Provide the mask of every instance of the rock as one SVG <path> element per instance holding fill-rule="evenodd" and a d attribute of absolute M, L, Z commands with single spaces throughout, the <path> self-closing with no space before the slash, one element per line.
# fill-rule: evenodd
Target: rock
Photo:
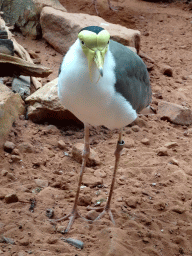
<path fill-rule="evenodd" d="M 4 150 L 9 153 L 11 153 L 14 148 L 15 148 L 15 144 L 13 142 L 7 141 L 4 143 Z"/>
<path fill-rule="evenodd" d="M 104 171 L 100 169 L 99 169 L 94 172 L 94 176 L 104 178 L 107 176 L 105 171 Z"/>
<path fill-rule="evenodd" d="M 35 182 L 38 187 L 45 188 L 43 187 L 48 187 L 48 180 L 35 179 Z"/>
<path fill-rule="evenodd" d="M 30 83 L 31 81 L 29 76 L 25 76 L 21 75 L 17 78 L 14 78 L 12 84 L 12 90 L 14 93 L 18 93 L 21 97 L 23 100 L 30 95 Z"/>
<path fill-rule="evenodd" d="M 135 125 L 130 128 L 135 132 L 139 132 L 140 130 L 140 129 L 138 125 Z"/>
<path fill-rule="evenodd" d="M 0 83 L 0 130 L 0 147 L 2 146 L 6 136 L 9 132 L 12 126 L 12 124 L 16 119 L 20 115 L 24 114 L 25 110 L 24 102 L 22 100 L 19 94 L 14 94 L 8 87 L 3 84 Z"/>
<path fill-rule="evenodd" d="M 20 240 L 19 239 L 19 244 L 22 246 L 28 246 L 29 245 L 29 241 L 28 238 L 24 238 Z"/>
<path fill-rule="evenodd" d="M 172 158 L 169 160 L 169 164 L 170 162 L 171 164 L 179 166 L 179 161 L 174 158 Z"/>
<path fill-rule="evenodd" d="M 45 7 L 42 11 L 40 20 L 44 39 L 58 51 L 62 54 L 66 53 L 71 45 L 76 41 L 78 32 L 83 28 L 87 26 L 100 26 L 108 30 L 110 34 L 112 39 L 125 45 L 130 46 L 136 48 L 138 54 L 140 47 L 140 32 L 136 30 L 128 29 L 122 26 L 106 22 L 105 20 L 100 17 L 81 13 L 69 13 L 56 10 L 50 7 Z"/>
<path fill-rule="evenodd" d="M 21 161 L 21 157 L 17 155 L 12 155 L 11 158 L 12 162 L 20 162 Z"/>
<path fill-rule="evenodd" d="M 22 142 L 24 143 L 20 143 L 18 146 L 20 152 L 23 153 L 33 153 L 34 150 L 33 145 L 27 142 Z"/>
<path fill-rule="evenodd" d="M 176 142 L 169 142 L 165 144 L 165 147 L 170 149 L 171 148 L 177 147 L 178 145 L 178 143 Z"/>
<path fill-rule="evenodd" d="M 82 143 L 75 143 L 77 144 L 73 145 L 72 150 L 72 156 L 77 162 L 82 163 L 82 155 L 84 147 L 84 144 Z M 86 166 L 88 166 L 88 167 L 100 165 L 100 160 L 96 152 L 92 149 L 90 149 L 90 154 L 87 161 Z"/>
<path fill-rule="evenodd" d="M 129 139 L 125 144 L 125 148 L 131 148 L 135 146 L 135 143 L 133 139 L 129 138 Z"/>
<path fill-rule="evenodd" d="M 146 138 L 145 138 L 141 140 L 141 143 L 145 145 L 150 145 L 150 140 Z"/>
<path fill-rule="evenodd" d="M 53 244 L 57 243 L 58 239 L 59 238 L 55 237 L 52 235 L 53 236 L 49 236 L 47 240 L 48 245 L 49 244 Z"/>
<path fill-rule="evenodd" d="M 103 184 L 103 180 L 101 178 L 93 176 L 92 174 L 84 174 L 82 182 L 82 184 L 88 186 L 92 188 L 97 186 Z"/>
<path fill-rule="evenodd" d="M 136 208 L 137 207 L 138 199 L 135 197 L 130 197 L 126 199 L 125 202 L 128 206 L 132 208 Z"/>
<path fill-rule="evenodd" d="M 173 75 L 173 70 L 170 66 L 166 65 L 162 65 L 164 66 L 161 66 L 161 71 L 164 75 L 172 77 Z"/>
<path fill-rule="evenodd" d="M 18 198 L 16 194 L 9 194 L 5 196 L 5 201 L 7 204 L 11 203 L 18 202 Z"/>
<path fill-rule="evenodd" d="M 167 120 L 175 124 L 184 125 L 188 125 L 192 124 L 192 111 L 188 108 L 181 106 L 177 104 L 172 103 L 163 101 L 160 101 L 158 105 L 158 114 L 162 120 Z"/>
<path fill-rule="evenodd" d="M 66 149 L 67 147 L 64 141 L 63 140 L 59 140 L 61 141 L 58 141 L 58 147 L 61 149 Z"/>
<path fill-rule="evenodd" d="M 137 117 L 136 120 L 131 123 L 131 125 L 136 126 L 134 125 L 141 127 L 139 128 L 146 127 L 147 127 L 147 122 L 141 118 Z"/>
<path fill-rule="evenodd" d="M 167 148 L 163 147 L 161 147 L 157 149 L 157 155 L 160 156 L 168 156 L 168 153 Z"/>
<path fill-rule="evenodd" d="M 23 35 L 28 36 L 30 36 L 35 39 L 36 38 L 41 35 L 40 23 L 39 19 L 42 8 L 46 6 L 50 6 L 58 10 L 66 11 L 66 9 L 62 6 L 58 0 L 19 0 L 9 1 L 9 3 L 8 4 L 6 0 L 2 0 L 1 2 L 0 0 L 0 7 L 1 11 L 5 14 L 3 16 L 6 22 L 7 23 L 12 26 L 16 24 L 20 29 L 21 30 Z"/>
<path fill-rule="evenodd" d="M 9 172 L 5 169 L 4 168 L 1 172 L 1 173 L 2 176 L 6 176 L 8 173 Z"/>
<path fill-rule="evenodd" d="M 94 210 L 90 210 L 86 215 L 86 218 L 90 220 L 94 220 L 98 217 L 100 213 Z"/>
<path fill-rule="evenodd" d="M 0 39 L 0 53 L 3 53 L 4 54 L 13 56 L 14 54 L 14 48 L 12 40 L 8 39 Z"/>
<path fill-rule="evenodd" d="M 185 212 L 185 208 L 181 207 L 176 205 L 177 206 L 175 206 L 171 209 L 174 213 L 175 212 L 179 214 L 181 214 Z"/>
<path fill-rule="evenodd" d="M 13 155 L 19 155 L 19 150 L 15 148 L 14 148 L 12 152 Z"/>
<path fill-rule="evenodd" d="M 83 206 L 87 206 L 91 204 L 92 198 L 90 195 L 81 195 L 80 197 L 79 195 L 78 205 Z"/>
<path fill-rule="evenodd" d="M 62 124 L 62 119 L 64 124 L 66 119 L 68 120 L 72 119 L 78 121 L 78 119 L 65 108 L 60 102 L 58 95 L 57 83 L 58 79 L 57 78 L 52 81 L 46 84 L 41 88 L 25 99 L 26 103 L 29 104 L 28 111 L 27 110 L 28 118 L 32 120 L 33 122 L 37 122 L 41 121 L 41 122 L 49 120 L 49 121 L 54 120 L 58 120 L 59 123 Z"/>
<path fill-rule="evenodd" d="M 54 214 L 54 210 L 52 209 L 47 209 L 46 212 L 46 216 L 49 218 L 53 218 Z"/>
<path fill-rule="evenodd" d="M 11 180 L 15 180 L 15 176 L 11 173 L 8 173 L 7 176 L 8 179 Z"/>

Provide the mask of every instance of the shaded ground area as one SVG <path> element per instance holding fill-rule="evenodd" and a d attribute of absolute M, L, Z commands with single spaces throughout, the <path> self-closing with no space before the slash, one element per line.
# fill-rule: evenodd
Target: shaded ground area
<path fill-rule="evenodd" d="M 7 139 L 16 145 L 16 150 L 11 154 L 0 150 L 0 223 L 1 233 L 4 237 L 14 240 L 15 244 L 3 243 L 4 238 L 0 237 L 0 255 L 13 255 L 24 256 L 28 254 L 42 256 L 62 255 L 66 256 L 79 255 L 112 255 L 126 255 L 165 256 L 192 255 L 192 149 L 191 145 L 192 139 L 191 127 L 184 127 L 168 123 L 155 115 L 150 117 L 142 117 L 136 128 L 126 127 L 124 131 L 124 139 L 126 143 L 126 147 L 122 155 L 112 202 L 112 210 L 116 223 L 115 228 L 106 214 L 103 219 L 92 224 L 87 223 L 81 219 L 77 219 L 70 233 L 65 236 L 56 231 L 63 230 L 67 222 L 62 222 L 55 226 L 51 224 L 46 214 L 47 209 L 53 209 L 56 218 L 68 213 L 72 207 L 76 189 L 80 166 L 71 156 L 72 146 L 77 142 L 83 142 L 83 128 L 72 126 L 61 128 L 48 124 L 35 124 L 29 121 L 20 119 L 15 122 Z M 121 24 L 127 27 L 140 30 L 142 34 L 141 50 L 156 61 L 154 67 L 150 73 L 151 82 L 154 94 L 152 106 L 157 107 L 159 101 L 164 100 L 173 102 L 192 108 L 192 43 L 191 39 L 192 29 L 192 14 L 184 4 L 149 3 L 135 0 L 121 1 L 112 1 L 113 5 L 122 7 L 117 13 L 108 9 L 107 1 L 98 1 L 98 8 L 102 17 L 111 22 Z M 107 198 L 111 181 L 114 158 L 113 154 L 117 138 L 117 133 L 101 127 L 91 129 L 91 146 L 97 153 L 102 163 L 98 166 L 87 168 L 86 173 L 87 180 L 102 180 L 103 184 L 95 187 L 89 186 L 81 188 L 81 201 L 84 205 L 79 207 L 83 217 L 88 213 L 87 205 L 94 205 L 98 202 L 104 204 Z M 50 80 L 56 77 L 62 56 L 56 52 L 43 40 L 37 41 L 26 39 L 17 33 L 16 40 L 27 48 L 40 51 L 39 55 L 43 65 L 53 68 L 55 72 L 50 76 Z M 94 6 L 90 6 L 91 1 L 60 1 L 66 7 L 69 12 L 82 12 L 95 14 Z M 84 242 L 84 250 L 77 249 L 61 240 L 62 236 L 75 238 Z M 173 77 L 164 76 L 161 72 L 161 67 L 165 63 L 173 68 Z M 15 192 L 20 201 L 12 203 L 6 203 L 4 196 Z M 166 156 L 158 156 L 159 147 L 166 147 Z M 61 149 L 57 146 L 60 140 L 65 141 L 65 148 Z M 31 205 L 36 207 L 31 212 Z"/>

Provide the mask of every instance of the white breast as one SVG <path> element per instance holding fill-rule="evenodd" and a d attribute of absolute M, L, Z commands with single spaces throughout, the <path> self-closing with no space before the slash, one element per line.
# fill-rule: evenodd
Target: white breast
<path fill-rule="evenodd" d="M 61 72 L 58 81 L 58 95 L 62 104 L 84 123 L 88 123 L 95 126 L 103 125 L 111 129 L 120 128 L 130 123 L 135 120 L 137 116 L 136 112 L 125 98 L 115 91 L 114 85 L 116 81 L 114 72 L 115 62 L 113 57 L 109 50 L 106 54 L 103 70 L 103 77 L 99 77 L 99 73 L 94 62 L 92 66 L 92 82 L 90 78 L 87 59 L 82 50 L 78 39 L 77 39 L 65 56 L 61 68 Z"/>

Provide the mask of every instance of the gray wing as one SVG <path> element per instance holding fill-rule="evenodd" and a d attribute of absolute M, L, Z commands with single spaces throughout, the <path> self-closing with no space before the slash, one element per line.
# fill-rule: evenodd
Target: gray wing
<path fill-rule="evenodd" d="M 150 104 L 152 96 L 152 93 L 149 79 L 149 75 L 146 66 L 140 57 L 135 53 L 127 47 L 123 45 L 112 40 L 110 40 L 109 48 L 115 60 L 116 64 L 115 70 L 116 78 L 116 82 L 115 87 L 116 91 L 122 95 L 126 100 L 130 102 L 134 109 L 139 112 Z"/>

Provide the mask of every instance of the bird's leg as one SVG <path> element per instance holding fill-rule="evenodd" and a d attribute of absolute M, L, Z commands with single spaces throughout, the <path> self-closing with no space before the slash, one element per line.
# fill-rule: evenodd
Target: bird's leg
<path fill-rule="evenodd" d="M 112 196 L 113 191 L 116 177 L 116 173 L 118 168 L 119 163 L 122 149 L 123 149 L 124 145 L 124 141 L 122 139 L 122 129 L 119 134 L 119 139 L 117 143 L 117 146 L 114 154 L 115 156 L 115 163 L 113 175 L 112 181 L 111 185 L 108 199 L 103 211 L 100 214 L 94 221 L 98 220 L 103 217 L 106 212 L 108 212 L 109 215 L 112 222 L 115 224 L 115 223 L 110 207 Z"/>
<path fill-rule="evenodd" d="M 100 16 L 100 14 L 97 8 L 97 0 L 93 0 L 91 6 L 90 4 L 90 8 L 93 4 L 95 8 L 95 10 L 98 16 Z"/>
<path fill-rule="evenodd" d="M 119 7 L 113 7 L 111 4 L 110 0 L 106 0 L 108 1 L 109 10 L 110 9 L 114 11 L 118 11 L 119 9 Z"/>
<path fill-rule="evenodd" d="M 80 173 L 80 177 L 79 178 L 77 190 L 73 207 L 71 213 L 59 219 L 53 221 L 53 222 L 56 221 L 56 222 L 64 220 L 69 219 L 69 222 L 67 228 L 65 229 L 65 233 L 67 233 L 70 229 L 72 226 L 74 222 L 75 218 L 80 217 L 81 217 L 86 220 L 88 220 L 84 218 L 78 213 L 77 208 L 78 201 L 80 190 L 81 185 L 84 171 L 85 170 L 86 162 L 88 158 L 90 153 L 89 142 L 89 127 L 86 123 L 85 125 L 85 129 L 84 142 L 84 148 L 82 156 L 82 165 Z"/>

